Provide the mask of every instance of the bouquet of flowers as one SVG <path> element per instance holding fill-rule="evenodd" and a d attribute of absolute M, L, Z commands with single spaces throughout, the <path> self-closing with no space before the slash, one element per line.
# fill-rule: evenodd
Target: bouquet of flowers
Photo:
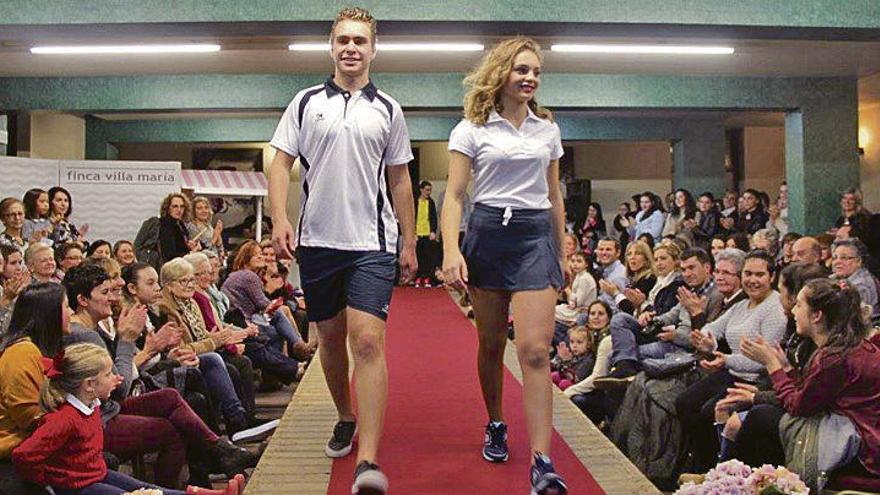
<path fill-rule="evenodd" d="M 757 469 L 753 469 L 738 460 L 730 460 L 718 465 L 707 473 L 703 481 L 699 484 L 691 482 L 683 484 L 675 494 L 680 495 L 809 495 L 809 489 L 800 479 L 797 475 L 784 468 L 765 465 Z"/>

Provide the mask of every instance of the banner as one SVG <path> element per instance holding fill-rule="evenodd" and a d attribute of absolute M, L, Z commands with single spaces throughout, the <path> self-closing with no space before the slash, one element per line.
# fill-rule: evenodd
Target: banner
<path fill-rule="evenodd" d="M 112 243 L 122 239 L 133 240 L 142 222 L 149 217 L 158 216 L 161 203 L 166 194 L 180 191 L 180 174 L 181 166 L 179 162 L 86 161 L 59 161 L 57 173 L 60 184 L 71 193 L 73 206 L 71 220 L 79 228 L 86 224 L 90 225 L 86 240 L 92 241 L 103 239 Z"/>
<path fill-rule="evenodd" d="M 45 190 L 58 185 L 58 160 L 35 159 L 14 157 L 0 157 L 0 199 L 8 197 L 14 197 L 18 199 L 22 199 L 26 191 L 32 188 L 40 188 Z"/>

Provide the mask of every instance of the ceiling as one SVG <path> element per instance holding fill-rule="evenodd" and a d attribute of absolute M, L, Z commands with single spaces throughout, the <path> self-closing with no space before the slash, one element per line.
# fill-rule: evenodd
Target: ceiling
<path fill-rule="evenodd" d="M 623 43 L 708 44 L 733 46 L 737 53 L 727 56 L 690 55 L 664 56 L 555 53 L 545 49 L 545 71 L 552 72 L 619 74 L 652 74 L 784 77 L 868 76 L 880 72 L 880 41 L 769 40 L 765 39 L 684 38 L 558 37 L 542 36 L 537 39 L 546 48 L 555 43 Z M 40 44 L 79 44 L 100 43 L 101 39 L 49 38 L 42 40 L 9 39 L 0 33 L 0 76 L 87 76 L 110 75 L 238 73 L 324 73 L 332 70 L 328 54 L 320 52 L 288 52 L 287 45 L 293 41 L 322 41 L 327 38 L 268 36 L 238 37 L 175 37 L 124 39 L 112 38 L 112 43 L 221 43 L 223 50 L 217 53 L 174 55 L 85 55 L 69 56 L 29 54 L 28 48 Z M 389 53 L 379 53 L 372 68 L 377 72 L 466 72 L 478 61 L 482 53 Z M 429 41 L 480 41 L 488 46 L 498 40 L 493 36 L 430 36 Z M 425 36 L 383 36 L 381 41 L 394 42 L 425 41 Z"/>

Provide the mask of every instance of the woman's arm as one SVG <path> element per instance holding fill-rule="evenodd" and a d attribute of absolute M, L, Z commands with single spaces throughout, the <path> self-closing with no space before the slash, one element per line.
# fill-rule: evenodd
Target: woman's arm
<path fill-rule="evenodd" d="M 448 283 L 454 286 L 460 283 L 467 283 L 467 270 L 458 244 L 459 232 L 463 209 L 463 202 L 467 186 L 470 180 L 471 158 L 460 151 L 451 151 L 448 178 L 441 215 L 441 235 L 443 247 L 443 271 Z"/>
<path fill-rule="evenodd" d="M 21 431 L 29 431 L 33 428 L 35 421 L 43 414 L 39 404 L 40 387 L 45 380 L 40 352 L 35 346 L 18 344 L 6 349 L 6 358 L 15 363 L 14 369 L 8 370 L 9 375 L 3 382 L 3 386 L 0 390 L 0 395 L 3 399 L 8 416 Z"/>
<path fill-rule="evenodd" d="M 21 476 L 28 480 L 40 485 L 47 485 L 46 470 L 46 462 L 66 443 L 76 427 L 71 421 L 58 414 L 53 414 L 51 420 L 45 422 L 36 429 L 33 434 L 12 451 L 12 459 L 16 469 Z"/>
<path fill-rule="evenodd" d="M 560 259 L 560 263 L 564 268 L 564 261 L 562 258 L 562 246 L 564 245 L 565 225 L 564 201 L 559 183 L 559 160 L 552 160 L 549 165 L 547 173 L 547 179 L 549 187 L 549 199 L 552 206 L 553 224 L 557 250 L 557 254 Z"/>
<path fill-rule="evenodd" d="M 567 397 L 571 397 L 575 395 L 586 393 L 594 390 L 594 381 L 598 378 L 602 378 L 608 374 L 609 362 L 608 362 L 612 349 L 612 340 L 610 336 L 606 336 L 600 342 L 598 346 L 595 363 L 591 374 L 583 380 L 567 388 L 564 392 Z"/>
<path fill-rule="evenodd" d="M 799 385 L 793 377 L 780 369 L 770 375 L 773 386 L 786 411 L 795 416 L 810 416 L 829 409 L 846 383 L 846 365 L 840 357 L 817 356 Z"/>

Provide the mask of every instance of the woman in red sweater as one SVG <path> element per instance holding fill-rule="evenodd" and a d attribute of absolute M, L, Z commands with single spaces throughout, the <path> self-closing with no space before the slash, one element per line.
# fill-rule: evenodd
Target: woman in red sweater
<path fill-rule="evenodd" d="M 812 340 L 818 347 L 805 371 L 798 375 L 786 359 L 779 346 L 771 347 L 759 337 L 754 341 L 744 337 L 741 346 L 744 355 L 765 365 L 778 397 L 782 402 L 786 411 L 793 416 L 811 416 L 828 411 L 848 417 L 862 437 L 858 456 L 861 466 L 872 476 L 880 476 L 880 347 L 876 338 L 868 340 L 869 331 L 860 308 L 861 299 L 855 288 L 839 286 L 829 279 L 817 279 L 809 282 L 798 294 L 796 304 L 792 311 L 797 327 L 797 333 Z"/>
<path fill-rule="evenodd" d="M 114 389 L 124 380 L 113 372 L 113 362 L 105 349 L 93 344 L 75 344 L 66 348 L 64 352 L 55 357 L 40 391 L 40 406 L 46 413 L 35 432 L 13 451 L 13 461 L 20 474 L 27 479 L 42 486 L 50 486 L 57 495 L 117 495 L 143 488 L 155 489 L 159 488 L 107 469 L 103 456 L 103 426 L 99 409 L 101 400 L 107 400 Z M 229 482 L 226 491 L 211 490 L 190 487 L 184 492 L 161 488 L 165 495 L 180 495 L 185 494 L 240 495 L 243 477 L 238 475 Z"/>

